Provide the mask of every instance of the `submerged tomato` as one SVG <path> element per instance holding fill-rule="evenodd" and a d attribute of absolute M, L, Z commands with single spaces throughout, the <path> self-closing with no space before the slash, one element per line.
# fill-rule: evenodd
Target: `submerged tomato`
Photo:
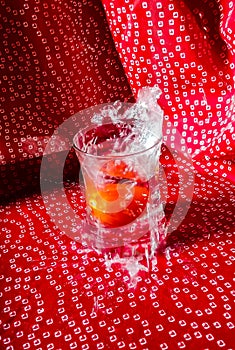
<path fill-rule="evenodd" d="M 91 214 L 100 222 L 100 224 L 106 227 L 118 227 L 129 224 L 142 214 L 148 201 L 149 193 L 149 186 L 147 181 L 141 180 L 136 171 L 135 171 L 123 161 L 119 160 L 106 162 L 100 171 L 96 187 L 97 191 L 88 197 L 91 210 Z"/>

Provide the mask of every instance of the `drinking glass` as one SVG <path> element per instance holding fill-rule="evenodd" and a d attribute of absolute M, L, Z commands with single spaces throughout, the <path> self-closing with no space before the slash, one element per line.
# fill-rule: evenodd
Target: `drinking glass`
<path fill-rule="evenodd" d="M 83 186 L 86 203 L 86 232 L 92 245 L 98 248 L 115 247 L 138 241 L 150 236 L 159 237 L 164 229 L 163 225 L 164 217 L 160 196 L 159 185 L 159 158 L 161 150 L 161 134 L 154 134 L 154 128 L 140 120 L 134 118 L 127 120 L 114 121 L 108 117 L 104 117 L 100 125 L 91 120 L 87 125 L 76 133 L 73 140 L 73 145 L 80 164 L 81 175 L 80 182 Z"/>

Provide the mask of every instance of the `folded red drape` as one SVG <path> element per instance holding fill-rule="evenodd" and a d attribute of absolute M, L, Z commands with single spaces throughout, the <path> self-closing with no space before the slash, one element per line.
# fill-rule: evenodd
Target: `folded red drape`
<path fill-rule="evenodd" d="M 26 2 L 22 0 L 9 3 L 2 1 L 0 5 L 0 29 L 1 89 L 0 102 L 1 106 L 0 129 L 0 196 L 9 198 L 16 196 L 20 193 L 29 192 L 31 188 L 38 188 L 40 160 L 49 138 L 60 124 L 75 113 L 90 106 L 120 99 L 129 98 L 132 94 L 117 54 L 102 6 L 99 1 L 90 2 L 82 1 L 77 3 L 73 2 Z"/>
<path fill-rule="evenodd" d="M 235 43 L 234 39 L 235 25 L 235 9 L 233 1 L 217 1 L 213 0 L 183 1 L 158 0 L 141 1 L 119 0 L 109 1 L 103 0 L 110 28 L 121 60 L 132 89 L 135 95 L 141 86 L 158 84 L 163 93 L 160 101 L 165 113 L 166 122 L 171 121 L 175 127 L 183 136 L 193 158 L 205 161 L 205 155 L 211 172 L 216 166 L 212 159 L 210 163 L 207 159 L 220 158 L 220 167 L 218 166 L 219 171 L 230 176 L 235 173 L 232 161 L 235 157 L 235 141 L 234 137 L 235 115 L 234 67 L 235 59 Z"/>

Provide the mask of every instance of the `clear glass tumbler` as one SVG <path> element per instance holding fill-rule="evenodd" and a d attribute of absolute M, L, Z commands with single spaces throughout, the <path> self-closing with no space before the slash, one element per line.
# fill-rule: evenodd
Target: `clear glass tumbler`
<path fill-rule="evenodd" d="M 164 215 L 160 197 L 159 184 L 159 158 L 161 150 L 161 135 L 155 133 L 149 125 L 138 119 L 134 119 L 115 121 L 106 116 L 99 125 L 90 121 L 87 126 L 76 133 L 73 140 L 73 145 L 80 163 L 81 171 L 81 181 L 86 201 L 86 232 L 93 247 L 102 248 L 122 246 L 137 241 L 141 238 L 153 236 L 158 239 L 164 229 L 163 227 Z"/>

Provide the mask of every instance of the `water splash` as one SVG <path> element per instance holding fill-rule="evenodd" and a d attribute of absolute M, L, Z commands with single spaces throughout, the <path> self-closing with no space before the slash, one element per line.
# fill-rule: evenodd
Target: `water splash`
<path fill-rule="evenodd" d="M 98 131 L 109 122 L 115 126 L 128 124 L 132 127 L 129 129 L 120 129 L 117 138 L 114 130 L 112 136 L 104 142 L 109 156 L 116 155 L 126 155 L 135 154 L 149 149 L 162 140 L 162 134 L 163 112 L 157 102 L 162 92 L 157 85 L 152 87 L 144 87 L 139 90 L 136 103 L 125 105 L 118 101 L 111 105 L 107 105 L 92 116 L 91 122 L 97 126 Z M 104 257 L 104 263 L 107 269 L 114 265 L 119 265 L 121 269 L 127 270 L 131 279 L 135 281 L 140 271 L 148 272 L 153 271 L 157 263 L 157 256 L 158 250 L 163 248 L 166 234 L 166 229 L 164 219 L 164 213 L 159 196 L 159 184 L 155 180 L 152 190 L 155 194 L 151 198 L 152 203 L 155 201 L 159 204 L 154 207 L 155 215 L 153 215 L 151 204 L 147 205 L 146 212 L 146 220 L 148 220 L 149 230 L 144 237 L 127 243 L 120 247 L 102 249 L 102 241 L 100 251 Z M 139 163 L 138 170 L 140 177 L 142 172 L 146 176 L 147 181 L 151 181 L 150 178 L 154 177 L 157 170 L 149 163 L 156 164 L 148 158 L 145 159 L 142 154 L 140 159 L 136 157 L 136 161 Z M 99 154 L 99 146 L 96 135 L 91 134 L 90 142 L 81 142 L 87 146 L 83 151 L 96 155 Z M 102 227 L 98 222 L 97 227 L 97 236 L 102 237 Z M 160 156 L 160 146 L 158 152 L 152 156 L 155 159 Z M 127 172 L 132 172 L 133 170 L 130 165 Z M 133 190 L 130 190 L 130 197 L 133 197 Z M 102 147 L 104 147 L 104 143 L 102 139 Z M 90 168 L 94 171 L 94 166 Z M 110 208 L 113 206 L 109 204 Z M 111 186 L 112 182 L 108 185 Z"/>
<path fill-rule="evenodd" d="M 150 87 L 144 87 L 139 90 L 136 102 L 130 107 L 129 103 L 127 108 L 125 110 L 123 103 L 117 100 L 114 104 L 105 106 L 100 112 L 94 114 L 91 120 L 94 124 L 101 125 L 109 118 L 112 123 L 116 124 L 120 122 L 135 121 L 135 122 L 131 131 L 128 135 L 125 134 L 114 142 L 110 148 L 113 153 L 121 153 L 125 154 L 137 152 L 150 147 L 156 142 L 156 136 L 160 139 L 162 138 L 162 134 L 163 112 L 157 102 L 161 94 L 161 91 L 157 85 Z M 92 145 L 96 144 L 97 139 L 92 139 L 91 142 Z M 140 127 L 142 130 L 141 134 L 138 132 Z"/>

